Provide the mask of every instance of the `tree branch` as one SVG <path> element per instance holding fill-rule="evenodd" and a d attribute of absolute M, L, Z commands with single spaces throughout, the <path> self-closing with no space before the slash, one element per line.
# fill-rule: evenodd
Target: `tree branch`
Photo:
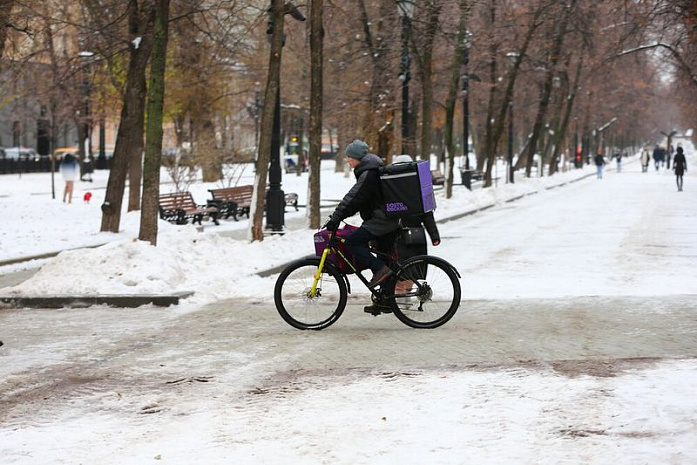
<path fill-rule="evenodd" d="M 617 58 L 627 55 L 647 50 L 659 48 L 663 48 L 667 49 L 680 66 L 690 77 L 693 84 L 697 85 L 697 74 L 695 74 L 690 66 L 683 58 L 679 51 L 670 45 L 659 42 L 655 42 L 657 43 L 643 45 L 627 50 L 622 51 L 617 54 Z"/>

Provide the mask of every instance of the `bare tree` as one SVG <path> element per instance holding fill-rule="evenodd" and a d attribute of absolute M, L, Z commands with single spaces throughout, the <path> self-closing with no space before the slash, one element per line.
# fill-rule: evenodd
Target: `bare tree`
<path fill-rule="evenodd" d="M 393 23 L 396 11 L 394 1 L 382 0 L 377 2 L 377 14 L 371 18 L 365 0 L 358 0 L 359 12 L 363 33 L 362 38 L 365 52 L 370 58 L 370 86 L 368 100 L 368 107 L 364 113 L 362 128 L 363 138 L 371 147 L 379 149 L 377 155 L 387 159 L 391 154 L 390 139 L 385 132 L 392 124 L 389 108 L 393 106 L 390 78 L 391 51 L 389 39 L 391 32 L 395 30 Z"/>
<path fill-rule="evenodd" d="M 144 110 L 146 90 L 145 72 L 152 45 L 152 32 L 155 16 L 155 10 L 150 6 L 132 0 L 128 4 L 129 31 L 131 39 L 129 47 L 129 53 L 130 57 L 125 94 L 112 165 L 107 185 L 105 200 L 102 206 L 102 215 L 101 231 L 112 232 L 118 232 L 120 223 L 122 202 L 126 176 L 130 164 L 136 159 L 139 164 L 142 156 L 143 138 Z"/>
<path fill-rule="evenodd" d="M 460 79 L 469 79 L 467 67 L 469 57 L 465 55 L 467 53 L 466 43 L 467 39 L 467 19 L 469 11 L 469 4 L 468 0 L 459 0 L 459 22 L 456 45 L 453 50 L 453 56 L 451 74 L 446 103 L 445 143 L 448 156 L 448 165 L 446 179 L 446 198 L 451 198 L 453 185 L 455 148 L 453 137 L 454 119 L 456 100 L 458 93 Z M 465 75 L 461 76 L 460 67 L 465 64 Z M 467 146 L 468 142 L 464 140 L 464 153 L 467 157 Z"/>
<path fill-rule="evenodd" d="M 310 168 L 308 192 L 307 210 L 310 228 L 317 229 L 320 225 L 320 172 L 322 132 L 323 98 L 323 39 L 324 35 L 322 10 L 323 6 L 323 0 L 312 0 L 310 16 L 311 84 L 310 99 L 310 117 L 309 140 L 310 144 L 309 157 Z"/>
<path fill-rule="evenodd" d="M 7 36 L 7 32 L 11 26 L 10 19 L 15 0 L 0 0 L 0 60 L 2 59 L 4 52 L 5 44 Z"/>
<path fill-rule="evenodd" d="M 533 162 L 533 155 L 538 151 L 538 141 L 544 128 L 543 127 L 552 93 L 554 80 L 557 66 L 567 31 L 567 25 L 572 14 L 576 1 L 572 0 L 567 4 L 560 5 L 559 18 L 553 18 L 550 22 L 555 30 L 552 40 L 551 50 L 545 60 L 544 71 L 545 76 L 540 98 L 538 109 L 530 139 L 527 147 L 527 151 L 522 154 L 519 160 L 519 163 L 524 160 L 526 168 L 526 176 L 530 177 L 531 170 Z M 540 157 L 539 164 L 540 171 L 543 165 L 542 157 Z"/>
<path fill-rule="evenodd" d="M 139 240 L 148 241 L 153 245 L 157 245 L 158 221 L 159 217 L 158 210 L 159 200 L 160 170 L 162 154 L 163 120 L 163 110 L 165 94 L 165 74 L 168 36 L 169 0 L 157 0 L 155 4 L 155 16 L 153 28 L 153 41 L 147 104 L 148 118 L 146 134 L 147 138 L 144 165 L 143 194 L 143 205 L 141 213 Z"/>
<path fill-rule="evenodd" d="M 425 21 L 423 29 L 415 28 L 420 33 L 416 34 L 412 43 L 412 53 L 415 57 L 421 85 L 421 157 L 430 162 L 430 156 L 432 143 L 433 117 L 433 57 L 435 40 L 439 25 L 439 16 L 442 6 L 437 0 L 427 0 L 423 5 Z"/>
<path fill-rule="evenodd" d="M 280 74 L 283 40 L 284 18 L 285 11 L 283 0 L 273 0 L 270 11 L 271 19 L 271 41 L 269 54 L 268 71 L 261 118 L 261 129 L 260 133 L 257 163 L 257 170 L 254 185 L 254 191 L 250 215 L 251 217 L 249 234 L 251 241 L 262 241 L 264 237 L 263 230 L 264 203 L 266 195 L 266 180 L 268 174 L 272 141 L 273 122 L 280 81 Z"/>
<path fill-rule="evenodd" d="M 486 155 L 487 161 L 484 178 L 484 186 L 489 187 L 492 183 L 492 170 L 496 157 L 496 148 L 504 129 L 504 123 L 506 120 L 506 114 L 512 101 L 513 92 L 518 74 L 521 64 L 527 53 L 535 33 L 542 24 L 541 18 L 549 4 L 542 1 L 542 3 L 531 7 L 532 11 L 527 14 L 529 21 L 526 27 L 523 41 L 519 49 L 514 52 L 508 52 L 508 57 L 514 60 L 507 77 L 507 84 L 500 104 L 496 114 L 493 124 L 487 122 L 486 151 Z M 497 81 L 496 74 L 496 57 L 492 55 L 492 73 L 493 81 Z M 496 84 L 493 84 L 491 92 L 495 92 Z M 494 99 L 490 97 L 490 104 L 493 104 Z"/>

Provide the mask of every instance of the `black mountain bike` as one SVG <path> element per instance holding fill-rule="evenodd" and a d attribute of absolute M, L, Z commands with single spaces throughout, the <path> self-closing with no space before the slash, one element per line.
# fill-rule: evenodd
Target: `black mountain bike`
<path fill-rule="evenodd" d="M 371 250 L 385 260 L 393 271 L 391 275 L 372 289 L 367 280 L 352 261 L 338 246 L 346 240 L 330 231 L 328 243 L 320 256 L 307 257 L 293 262 L 281 272 L 275 285 L 274 294 L 276 308 L 284 320 L 293 327 L 304 330 L 321 330 L 335 323 L 342 314 L 347 303 L 347 296 L 351 289 L 347 274 L 334 262 L 327 258 L 331 252 L 344 261 L 366 287 L 370 290 L 373 306 L 365 309 L 376 316 L 382 313 L 392 313 L 401 321 L 410 327 L 427 329 L 439 327 L 451 319 L 459 308 L 461 296 L 460 275 L 453 265 L 440 258 L 428 255 L 415 256 L 402 262 L 395 262 L 387 255 L 376 250 Z"/>

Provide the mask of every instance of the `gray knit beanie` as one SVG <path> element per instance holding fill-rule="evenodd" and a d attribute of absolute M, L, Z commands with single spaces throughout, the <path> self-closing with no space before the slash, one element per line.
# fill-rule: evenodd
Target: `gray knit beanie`
<path fill-rule="evenodd" d="M 346 156 L 359 160 L 361 160 L 368 152 L 369 146 L 364 142 L 360 140 L 355 140 L 346 147 L 345 152 Z"/>

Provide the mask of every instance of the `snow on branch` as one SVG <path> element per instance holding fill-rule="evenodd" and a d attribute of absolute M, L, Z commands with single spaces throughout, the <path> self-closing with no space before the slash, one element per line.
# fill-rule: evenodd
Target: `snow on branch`
<path fill-rule="evenodd" d="M 689 64 L 686 63 L 679 51 L 672 46 L 661 42 L 654 42 L 654 43 L 642 45 L 631 49 L 624 50 L 618 53 L 616 57 L 621 57 L 630 54 L 656 48 L 666 48 L 678 62 L 681 68 L 687 73 L 694 84 L 697 85 L 697 74 L 695 74 Z"/>

